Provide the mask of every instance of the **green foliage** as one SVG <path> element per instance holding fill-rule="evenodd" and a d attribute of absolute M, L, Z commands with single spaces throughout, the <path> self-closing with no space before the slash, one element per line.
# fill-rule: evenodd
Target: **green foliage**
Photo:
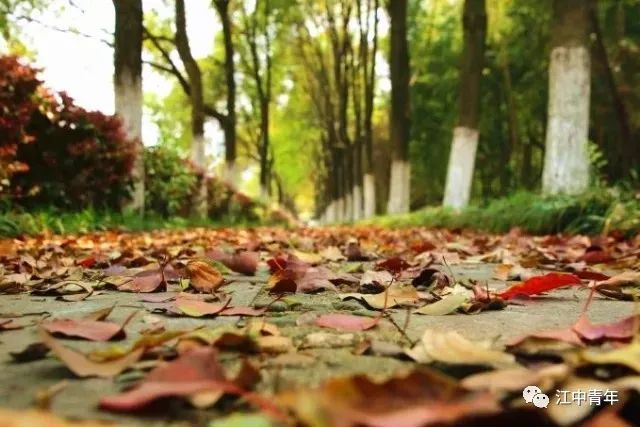
<path fill-rule="evenodd" d="M 594 191 L 581 196 L 542 196 L 532 193 L 520 192 L 508 197 L 494 200 L 484 205 L 471 206 L 460 212 L 438 207 L 427 208 L 406 215 L 379 217 L 364 223 L 391 227 L 408 226 L 440 227 L 454 229 L 463 228 L 502 233 L 516 227 L 533 234 L 574 233 L 597 234 L 603 232 L 619 232 L 630 236 L 640 233 L 640 196 L 632 192 L 623 192 L 618 189 L 611 189 L 606 191 Z"/>
<path fill-rule="evenodd" d="M 157 146 L 145 150 L 145 209 L 165 217 L 180 215 L 188 216 L 195 192 L 202 175 L 174 149 L 164 146 Z"/>

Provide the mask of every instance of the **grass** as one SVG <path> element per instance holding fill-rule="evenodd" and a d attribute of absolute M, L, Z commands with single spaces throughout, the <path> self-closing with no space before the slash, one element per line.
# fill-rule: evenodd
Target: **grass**
<path fill-rule="evenodd" d="M 11 210 L 0 211 L 0 237 L 13 237 L 21 235 L 35 235 L 45 233 L 61 234 L 68 233 L 84 233 L 96 231 L 114 230 L 127 231 L 147 231 L 157 229 L 175 229 L 195 227 L 251 226 L 257 223 L 249 221 L 239 221 L 232 218 L 224 218 L 217 220 L 178 217 L 166 218 L 156 215 L 148 214 L 143 217 L 137 214 L 102 211 L 88 209 L 78 212 L 66 212 L 53 209 L 43 209 L 35 212 L 30 212 Z"/>
<path fill-rule="evenodd" d="M 636 194 L 615 189 L 602 189 L 592 191 L 580 196 L 543 196 L 532 193 L 518 193 L 505 198 L 493 200 L 481 205 L 471 206 L 459 212 L 440 207 L 429 207 L 404 215 L 377 217 L 362 223 L 392 227 L 415 226 L 439 227 L 453 229 L 465 228 L 500 233 L 504 233 L 517 226 L 527 232 L 535 234 L 568 233 L 596 234 L 604 232 L 618 231 L 630 236 L 640 232 L 640 200 Z"/>

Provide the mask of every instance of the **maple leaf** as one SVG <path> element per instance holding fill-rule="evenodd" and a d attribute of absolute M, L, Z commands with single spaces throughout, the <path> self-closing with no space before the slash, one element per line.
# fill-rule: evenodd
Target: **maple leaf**
<path fill-rule="evenodd" d="M 497 293 L 499 297 L 506 300 L 510 299 L 519 295 L 529 296 L 547 292 L 561 287 L 581 284 L 580 278 L 572 274 L 550 273 L 545 275 L 532 277 L 524 282 L 513 286 Z"/>

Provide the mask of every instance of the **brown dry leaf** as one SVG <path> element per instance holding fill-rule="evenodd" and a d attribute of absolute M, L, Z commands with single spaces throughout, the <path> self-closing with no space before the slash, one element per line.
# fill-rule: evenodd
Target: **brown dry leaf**
<path fill-rule="evenodd" d="M 591 364 L 602 365 L 612 364 L 623 365 L 640 373 L 640 341 L 634 341 L 629 344 L 612 350 L 607 350 L 605 351 L 593 349 L 588 349 L 581 352 L 580 357 L 583 361 Z"/>
<path fill-rule="evenodd" d="M 596 282 L 594 287 L 597 292 L 603 295 L 611 298 L 630 301 L 636 299 L 640 296 L 640 271 L 626 271 L 602 281 Z"/>
<path fill-rule="evenodd" d="M 0 427 L 101 427 L 114 426 L 115 424 L 97 421 L 71 421 L 56 416 L 46 411 L 36 410 L 31 410 L 21 411 L 10 409 L 0 409 Z"/>
<path fill-rule="evenodd" d="M 521 392 L 526 386 L 535 385 L 544 390 L 550 389 L 554 384 L 565 379 L 570 371 L 568 366 L 564 364 L 556 364 L 534 370 L 521 367 L 489 371 L 471 375 L 466 377 L 460 382 L 461 386 L 469 390 L 478 391 L 501 392 Z"/>
<path fill-rule="evenodd" d="M 67 347 L 60 343 L 44 329 L 40 328 L 39 333 L 42 342 L 75 374 L 80 377 L 98 377 L 109 378 L 119 374 L 139 360 L 145 350 L 144 348 L 135 349 L 119 358 L 102 362 L 95 362 L 83 354 Z"/>
<path fill-rule="evenodd" d="M 413 313 L 427 315 L 435 315 L 435 316 L 451 314 L 457 310 L 472 297 L 467 293 L 457 292 L 445 296 L 440 300 L 414 310 Z"/>
<path fill-rule="evenodd" d="M 329 246 L 320 251 L 320 256 L 326 260 L 336 262 L 346 260 L 346 258 L 338 247 L 334 246 Z"/>
<path fill-rule="evenodd" d="M 489 343 L 477 342 L 471 342 L 456 332 L 452 331 L 444 332 L 427 329 L 424 333 L 420 341 L 412 348 L 405 351 L 407 355 L 417 362 L 427 364 L 435 362 L 439 362 L 448 364 L 483 365 L 497 367 L 507 367 L 515 365 L 515 357 L 512 355 L 499 350 L 491 349 Z"/>
<path fill-rule="evenodd" d="M 290 337 L 269 335 L 267 336 L 261 336 L 256 338 L 256 340 L 258 347 L 261 352 L 270 353 L 288 353 L 294 350 L 293 342 Z"/>
<path fill-rule="evenodd" d="M 196 261 L 198 260 L 189 262 L 186 266 L 186 271 L 190 280 L 191 287 L 200 292 L 207 293 L 211 293 L 218 289 L 224 282 L 224 278 L 220 272 L 214 267 L 204 261 Z"/>
<path fill-rule="evenodd" d="M 398 306 L 414 305 L 419 299 L 419 295 L 416 289 L 410 285 L 402 285 L 398 283 L 392 283 L 385 291 L 377 294 L 371 294 L 349 293 L 340 295 L 341 299 L 356 299 L 364 302 L 370 307 L 376 309 L 392 308 Z"/>
<path fill-rule="evenodd" d="M 291 410 L 300 424 L 312 426 L 340 426 L 415 427 L 431 425 L 442 425 L 461 421 L 467 417 L 496 414 L 500 409 L 496 401 L 486 396 L 465 396 L 465 392 L 459 388 L 454 380 L 430 370 L 418 369 L 405 376 L 394 377 L 383 382 L 377 382 L 363 375 L 329 380 L 317 389 L 303 389 L 284 392 L 277 396 L 277 400 L 285 407 Z"/>

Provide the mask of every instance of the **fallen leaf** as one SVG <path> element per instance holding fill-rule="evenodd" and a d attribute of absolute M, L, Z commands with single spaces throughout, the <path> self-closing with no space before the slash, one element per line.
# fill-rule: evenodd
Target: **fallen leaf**
<path fill-rule="evenodd" d="M 506 300 L 510 299 L 516 296 L 521 295 L 528 296 L 535 295 L 553 290 L 562 287 L 572 285 L 577 285 L 581 284 L 580 278 L 572 274 L 550 273 L 545 275 L 533 277 L 520 284 L 515 285 L 500 292 L 497 295 Z"/>
<path fill-rule="evenodd" d="M 25 363 L 45 358 L 49 351 L 49 348 L 43 343 L 38 342 L 36 343 L 32 343 L 30 344 L 22 350 L 17 352 L 11 352 L 9 353 L 15 363 Z"/>
<path fill-rule="evenodd" d="M 461 335 L 454 331 L 443 332 L 427 329 L 422 336 L 421 340 L 411 349 L 406 350 L 406 354 L 417 362 L 426 364 L 435 362 L 439 362 L 448 364 L 483 365 L 497 367 L 511 366 L 515 364 L 515 357 L 512 355 L 499 350 L 490 349 L 487 343 L 473 342 L 468 340 Z"/>
<path fill-rule="evenodd" d="M 93 421 L 73 421 L 58 417 L 50 412 L 41 410 L 26 410 L 20 411 L 12 409 L 0 409 L 0 426 L 5 427 L 28 427 L 35 426 L 58 427 L 105 427 L 114 426 L 114 424 L 105 422 Z"/>
<path fill-rule="evenodd" d="M 40 326 L 53 335 L 62 335 L 68 337 L 81 338 L 92 341 L 107 341 L 121 339 L 125 338 L 125 327 L 138 312 L 133 311 L 125 320 L 121 325 L 116 323 L 99 320 L 86 319 L 61 319 L 47 320 L 40 323 Z"/>
<path fill-rule="evenodd" d="M 372 318 L 347 314 L 335 313 L 330 314 L 325 314 L 320 316 L 315 319 L 314 323 L 316 326 L 333 329 L 348 331 L 362 331 L 370 329 L 376 326 L 380 322 L 380 317 Z"/>
<path fill-rule="evenodd" d="M 135 276 L 116 288 L 120 291 L 137 292 L 146 293 L 162 291 L 166 291 L 166 282 L 161 269 L 150 271 L 144 271 L 135 275 Z"/>
<path fill-rule="evenodd" d="M 640 341 L 633 341 L 629 344 L 612 350 L 605 350 L 607 351 L 586 349 L 580 355 L 582 360 L 591 364 L 603 365 L 612 364 L 623 365 L 640 373 Z"/>
<path fill-rule="evenodd" d="M 140 348 L 133 350 L 119 358 L 102 362 L 95 362 L 83 354 L 75 350 L 68 348 L 60 343 L 44 329 L 40 328 L 39 334 L 42 341 L 73 373 L 79 377 L 98 377 L 109 378 L 119 374 L 139 360 L 146 348 Z"/>
<path fill-rule="evenodd" d="M 371 294 L 349 293 L 340 295 L 341 299 L 356 299 L 364 302 L 370 307 L 376 309 L 392 308 L 398 306 L 411 305 L 420 299 L 417 291 L 412 285 L 402 285 L 398 283 L 392 283 L 385 291 L 377 294 Z"/>
<path fill-rule="evenodd" d="M 634 271 L 627 271 L 611 277 L 606 280 L 600 281 L 595 284 L 595 290 L 602 295 L 612 298 L 623 300 L 635 300 L 640 294 L 640 272 Z"/>
<path fill-rule="evenodd" d="M 443 425 L 456 422 L 468 417 L 492 414 L 500 411 L 498 403 L 486 396 L 471 396 L 463 399 L 464 391 L 458 387 L 455 381 L 438 373 L 423 368 L 414 371 L 407 375 L 392 378 L 382 382 L 377 382 L 363 375 L 344 378 L 331 379 L 316 389 L 303 389 L 284 392 L 275 397 L 282 405 L 294 412 L 299 423 L 306 425 L 372 426 L 381 427 L 416 427 L 430 425 Z M 322 420 L 323 424 L 317 424 L 318 420 Z"/>
<path fill-rule="evenodd" d="M 250 251 L 243 251 L 232 254 L 229 254 L 219 250 L 214 250 L 207 252 L 207 256 L 216 261 L 221 262 L 228 268 L 233 271 L 246 275 L 251 276 L 255 275 L 260 258 L 259 253 Z"/>
<path fill-rule="evenodd" d="M 175 308 L 181 313 L 193 317 L 199 317 L 216 315 L 222 312 L 226 308 L 227 308 L 231 300 L 230 299 L 223 303 L 209 303 L 204 301 L 178 296 L 174 304 Z"/>
<path fill-rule="evenodd" d="M 197 260 L 187 263 L 186 267 L 186 271 L 190 280 L 191 287 L 200 292 L 207 293 L 212 293 L 224 283 L 224 278 L 220 272 L 217 269 L 206 262 Z"/>
<path fill-rule="evenodd" d="M 640 315 L 630 316 L 614 322 L 608 323 L 592 324 L 588 319 L 586 312 L 584 312 L 573 326 L 573 330 L 585 340 L 588 341 L 613 340 L 630 340 L 638 330 L 640 323 Z"/>
<path fill-rule="evenodd" d="M 223 369 L 218 361 L 216 348 L 208 347 L 195 348 L 171 362 L 159 366 L 152 371 L 139 383 L 130 390 L 118 395 L 100 399 L 100 407 L 107 410 L 125 412 L 135 411 L 143 408 L 155 400 L 166 397 L 179 397 L 190 398 L 207 393 L 207 403 L 212 406 L 224 393 L 237 394 L 243 394 L 243 389 L 231 381 L 227 380 Z"/>
<path fill-rule="evenodd" d="M 570 371 L 568 366 L 564 364 L 556 364 L 537 369 L 530 369 L 521 367 L 496 370 L 474 374 L 466 377 L 460 381 L 461 386 L 469 390 L 477 391 L 502 392 L 520 392 L 528 386 L 535 385 L 544 390 L 552 388 L 558 382 L 563 380 L 568 376 Z"/>
<path fill-rule="evenodd" d="M 325 248 L 320 252 L 320 256 L 326 260 L 335 262 L 345 260 L 346 258 L 342 253 L 338 247 L 334 246 L 330 246 Z"/>
<path fill-rule="evenodd" d="M 442 299 L 436 302 L 426 305 L 415 310 L 412 312 L 414 313 L 426 315 L 445 315 L 453 313 L 465 303 L 471 297 L 464 293 L 453 293 L 443 297 Z"/>

